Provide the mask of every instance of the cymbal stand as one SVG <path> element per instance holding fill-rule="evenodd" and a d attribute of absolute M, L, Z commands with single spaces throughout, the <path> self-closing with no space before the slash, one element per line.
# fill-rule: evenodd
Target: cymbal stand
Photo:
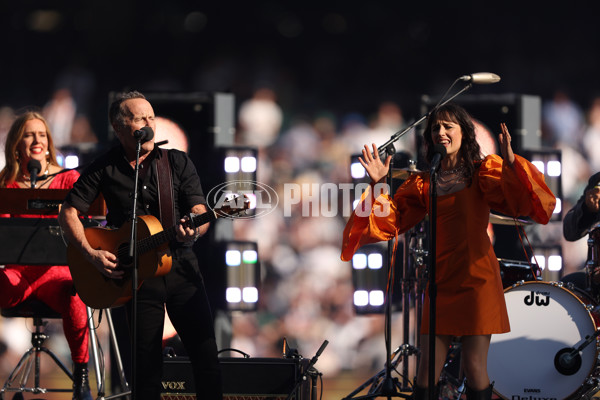
<path fill-rule="evenodd" d="M 385 326 L 384 330 L 386 353 L 386 361 L 382 379 L 380 379 L 380 374 L 375 375 L 362 385 L 362 389 L 372 382 L 375 387 L 371 388 L 368 394 L 363 396 L 355 397 L 355 399 L 370 399 L 380 397 L 386 397 L 389 399 L 396 397 L 409 398 L 410 396 L 399 392 L 400 385 L 397 378 L 392 377 L 392 370 L 396 368 L 391 364 L 393 360 L 391 348 L 391 335 L 393 282 L 387 282 L 384 304 Z M 393 240 L 388 241 L 388 277 L 393 277 L 392 273 L 394 266 L 391 261 L 394 259 L 393 248 L 394 250 Z M 391 185 L 392 181 L 393 157 L 392 158 L 387 178 L 387 183 Z M 394 144 L 390 144 L 386 150 L 388 155 L 393 155 L 395 152 Z M 360 391 L 355 390 L 351 395 L 344 397 L 344 399 L 349 399 Z"/>
<path fill-rule="evenodd" d="M 421 337 L 420 333 L 423 307 L 423 294 L 424 294 L 427 281 L 426 270 L 426 264 L 425 260 L 428 255 L 428 251 L 424 246 L 424 241 L 426 234 L 423 222 L 420 222 L 413 230 L 413 238 L 416 243 L 410 248 L 410 254 L 413 258 L 415 267 L 411 272 L 414 280 L 415 302 L 414 309 L 415 345 L 417 349 L 421 349 Z M 420 351 L 417 355 L 417 366 L 420 361 Z"/>
<path fill-rule="evenodd" d="M 423 232 L 418 231 L 420 224 L 406 232 L 404 236 L 404 240 L 402 286 L 403 299 L 402 303 L 403 317 L 403 345 L 399 346 L 405 351 L 402 352 L 403 364 L 402 372 L 403 386 L 403 391 L 410 390 L 409 381 L 409 363 L 408 356 L 415 354 L 417 355 L 417 362 L 420 355 L 419 346 L 415 346 L 411 345 L 411 333 L 410 314 L 411 299 L 414 299 L 415 305 L 415 309 L 419 309 L 413 333 L 415 342 L 413 342 L 418 344 L 420 327 L 420 307 L 422 304 L 422 300 L 417 273 L 419 267 L 423 265 L 423 256 L 427 253 L 423 248 Z"/>

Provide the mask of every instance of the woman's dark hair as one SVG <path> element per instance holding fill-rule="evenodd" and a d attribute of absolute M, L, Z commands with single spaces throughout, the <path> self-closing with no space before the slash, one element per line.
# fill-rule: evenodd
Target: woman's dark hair
<path fill-rule="evenodd" d="M 432 135 L 432 131 L 434 127 L 438 126 L 440 121 L 450 121 L 456 123 L 461 127 L 462 133 L 462 141 L 458 156 L 465 166 L 465 177 L 470 185 L 476 166 L 482 159 L 480 147 L 476 140 L 474 124 L 473 124 L 471 115 L 462 107 L 453 103 L 449 103 L 435 108 L 429 113 L 427 125 L 423 134 L 426 147 L 426 152 L 425 157 L 427 162 L 431 162 L 433 155 L 433 149 L 434 145 Z"/>

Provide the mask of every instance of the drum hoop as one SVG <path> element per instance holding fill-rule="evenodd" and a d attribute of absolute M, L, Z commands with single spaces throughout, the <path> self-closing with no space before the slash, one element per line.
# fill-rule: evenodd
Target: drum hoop
<path fill-rule="evenodd" d="M 562 285 L 558 286 L 557 282 L 551 281 L 552 282 L 544 281 L 527 281 L 523 282 L 518 282 L 503 290 L 505 294 L 509 291 L 521 286 L 524 286 L 530 284 L 540 284 L 555 287 L 566 291 L 570 294 L 586 309 L 589 318 L 595 331 L 599 329 L 591 313 L 587 308 L 587 305 L 572 291 Z M 597 337 L 595 341 L 593 361 L 598 359 L 600 350 L 599 345 L 600 337 Z M 596 367 L 597 362 L 594 361 L 590 369 L 586 375 L 587 379 L 591 376 Z M 569 398 L 579 392 L 585 383 L 585 379 L 575 391 L 569 394 L 566 398 Z M 504 400 L 510 400 L 494 388 L 493 391 Z M 591 342 L 590 346 L 594 344 Z"/>

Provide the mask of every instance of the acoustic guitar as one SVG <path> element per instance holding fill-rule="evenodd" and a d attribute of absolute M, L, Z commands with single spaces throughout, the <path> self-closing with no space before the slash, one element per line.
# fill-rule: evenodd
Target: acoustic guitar
<path fill-rule="evenodd" d="M 67 250 L 68 263 L 76 291 L 84 303 L 91 308 L 100 309 L 121 306 L 132 298 L 132 261 L 129 255 L 129 247 L 131 227 L 131 220 L 118 229 L 110 229 L 99 227 L 89 227 L 84 230 L 86 238 L 92 247 L 96 249 L 103 249 L 111 252 L 119 258 L 119 268 L 126 272 L 121 279 L 113 279 L 105 276 L 90 262 L 83 255 L 78 248 L 69 244 Z M 166 275 L 171 269 L 172 261 L 169 249 L 169 242 L 176 238 L 176 225 L 164 231 L 159 220 L 151 215 L 138 216 L 137 222 L 138 289 L 145 279 Z M 215 220 L 219 217 L 240 215 L 249 208 L 249 201 L 244 200 L 242 206 L 233 207 L 228 203 L 217 211 L 213 210 L 202 214 L 190 214 L 186 225 L 193 228 Z"/>

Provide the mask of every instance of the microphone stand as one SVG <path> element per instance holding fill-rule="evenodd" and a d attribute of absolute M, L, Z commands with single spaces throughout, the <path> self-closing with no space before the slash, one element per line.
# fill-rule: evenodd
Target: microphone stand
<path fill-rule="evenodd" d="M 372 383 L 372 387 L 366 395 L 356 397 L 357 400 L 370 399 L 376 398 L 381 396 L 390 399 L 393 397 L 410 398 L 412 396 L 398 392 L 399 383 L 397 378 L 392 377 L 392 372 L 395 368 L 396 362 L 394 362 L 391 349 L 391 333 L 393 282 L 389 281 L 386 288 L 384 315 L 384 331 L 386 350 L 386 361 L 384 370 L 372 377 L 359 388 L 342 400 L 347 400 L 356 394 L 360 392 L 363 388 Z M 395 258 L 393 252 L 394 244 L 388 241 L 388 276 L 392 276 L 391 272 L 394 267 L 391 262 Z M 394 145 L 390 144 L 385 150 L 387 154 L 393 155 L 395 151 Z M 392 179 L 392 173 L 393 159 L 388 172 L 387 180 L 391 185 Z M 402 348 L 408 355 L 409 349 Z"/>
<path fill-rule="evenodd" d="M 131 363 L 132 367 L 131 382 L 131 388 L 132 400 L 136 400 L 136 393 L 137 351 L 136 347 L 137 341 L 137 293 L 138 271 L 137 236 L 137 206 L 138 192 L 139 170 L 139 158 L 141 150 L 141 145 L 142 137 L 137 142 L 136 152 L 135 177 L 133 193 L 132 220 L 130 236 L 130 243 L 128 256 L 132 263 L 132 306 L 131 310 L 132 330 L 132 358 Z"/>
<path fill-rule="evenodd" d="M 317 370 L 313 368 L 322 352 L 328 344 L 328 340 L 324 340 L 324 341 L 320 347 L 317 351 L 315 355 L 309 362 L 307 366 L 304 370 L 301 376 L 297 379 L 294 387 L 291 391 L 286 398 L 286 400 L 290 400 L 296 393 L 299 387 L 305 380 L 307 375 L 310 375 L 312 380 L 311 387 L 311 399 L 316 400 L 316 382 L 317 378 L 320 374 Z M 297 396 L 296 399 L 298 399 L 302 396 Z"/>
<path fill-rule="evenodd" d="M 436 238 L 437 234 L 436 230 L 437 204 L 437 174 L 440 164 L 431 169 L 430 174 L 430 201 L 429 224 L 430 230 L 429 253 L 431 256 L 429 260 L 429 298 L 430 302 L 429 306 L 429 355 L 428 376 L 429 400 L 437 400 L 435 397 L 435 347 L 436 325 L 436 309 L 437 287 L 435 280 L 436 274 Z"/>

